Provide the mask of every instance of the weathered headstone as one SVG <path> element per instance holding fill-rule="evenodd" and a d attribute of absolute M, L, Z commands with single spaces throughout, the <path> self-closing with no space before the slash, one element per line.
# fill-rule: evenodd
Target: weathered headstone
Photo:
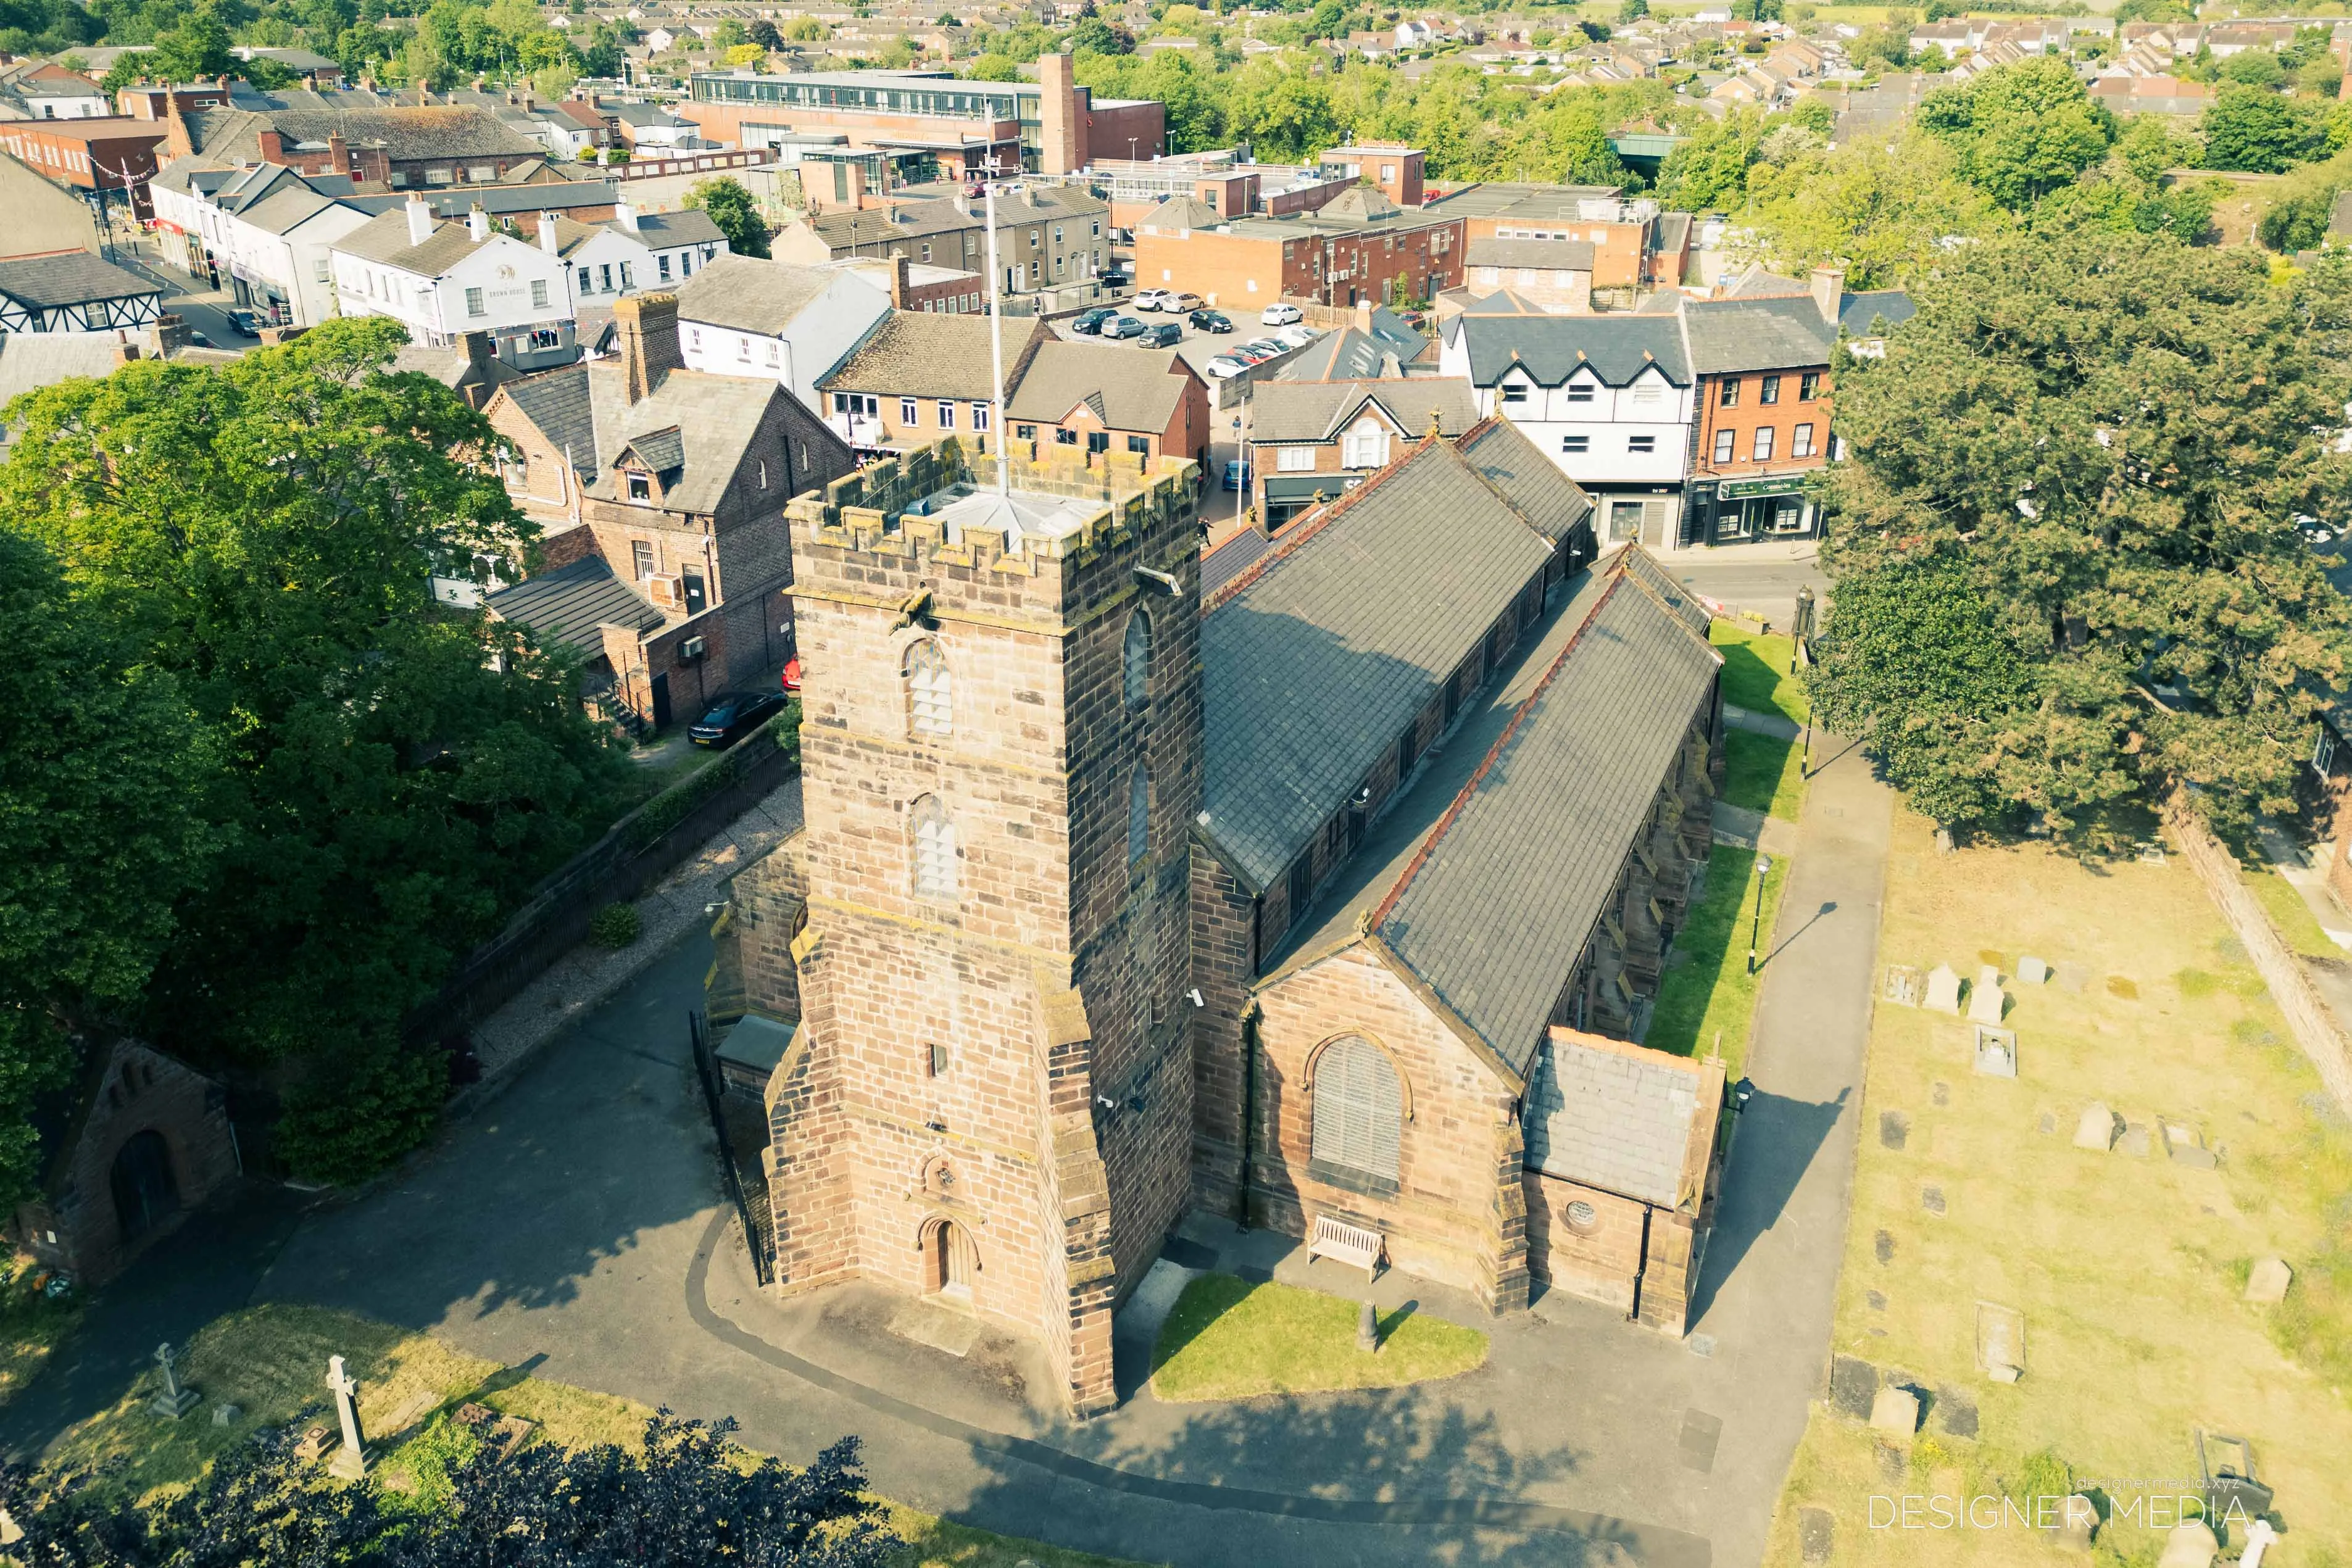
<path fill-rule="evenodd" d="M 1373 1304 L 1368 1300 L 1360 1303 L 1357 1330 L 1357 1348 L 1360 1352 L 1370 1353 L 1379 1350 L 1379 1343 L 1376 1311 Z"/>
<path fill-rule="evenodd" d="M 1938 964 L 1927 976 L 1926 992 L 1922 1005 L 1928 1010 L 1957 1017 L 1960 1012 L 1961 977 L 1947 965 Z"/>
<path fill-rule="evenodd" d="M 2021 957 L 2018 967 L 2016 977 L 2022 984 L 2038 986 L 2046 983 L 2051 978 L 2051 967 L 2046 961 L 2037 956 L 2029 955 Z"/>
<path fill-rule="evenodd" d="M 2281 1259 L 2273 1256 L 2257 1261 L 2251 1270 L 2243 1299 L 2253 1304 L 2271 1305 L 2282 1302 L 2292 1283 L 2294 1270 Z"/>
<path fill-rule="evenodd" d="M 1975 1341 L 1978 1365 L 1997 1382 L 2015 1383 L 2022 1374 L 2025 1352 L 2025 1324 L 2021 1312 L 1990 1301 L 1978 1301 Z"/>
<path fill-rule="evenodd" d="M 341 1427 L 341 1444 L 329 1468 L 331 1472 L 344 1479 L 355 1480 L 364 1476 L 369 1467 L 356 1403 L 360 1384 L 346 1372 L 344 1358 L 339 1354 L 331 1357 L 327 1383 L 334 1396 Z"/>
<path fill-rule="evenodd" d="M 1948 1106 L 1949 1102 L 1949 1085 L 1939 1079 L 1931 1084 L 1931 1103 L 1937 1107 Z"/>
<path fill-rule="evenodd" d="M 1932 1417 L 1936 1427 L 1948 1436 L 1974 1439 L 1979 1433 L 1979 1412 L 1973 1396 L 1957 1385 L 1946 1385 L 1938 1386 L 1932 1410 Z"/>
<path fill-rule="evenodd" d="M 1912 966 L 1894 965 L 1887 969 L 1883 999 L 1891 1004 L 1907 1007 L 1918 1007 L 1924 977 L 1920 970 Z"/>
<path fill-rule="evenodd" d="M 1900 1151 L 1906 1146 L 1909 1126 L 1908 1118 L 1902 1112 L 1884 1111 L 1879 1118 L 1879 1134 L 1882 1146 L 1890 1150 Z"/>
<path fill-rule="evenodd" d="M 2088 967 L 2079 963 L 2062 961 L 2054 969 L 2054 979 L 2061 989 L 2074 994 L 2083 994 L 2086 989 L 2090 975 Z"/>
<path fill-rule="evenodd" d="M 322 1424 L 311 1424 L 302 1434 L 294 1446 L 293 1452 L 296 1458 L 304 1462 L 312 1462 L 323 1456 L 333 1440 L 329 1428 Z"/>
<path fill-rule="evenodd" d="M 2083 1111 L 2073 1142 L 2075 1147 L 2103 1153 L 2112 1150 L 2120 1125 L 2118 1118 L 2105 1103 L 2095 1102 Z"/>
<path fill-rule="evenodd" d="M 1877 1261 L 1883 1265 L 1891 1262 L 1895 1253 L 1895 1241 L 1894 1236 L 1886 1230 L 1879 1229 L 1874 1234 L 1874 1251 Z"/>
<path fill-rule="evenodd" d="M 1866 1292 L 1866 1304 L 1871 1311 L 1883 1312 L 1886 1310 L 1889 1299 L 1881 1291 L 1873 1290 Z"/>
<path fill-rule="evenodd" d="M 1937 853 L 1940 855 L 1950 855 L 1954 851 L 1954 841 L 1952 834 L 1948 828 L 1939 827 L 1935 830 L 1934 841 Z"/>
<path fill-rule="evenodd" d="M 162 1383 L 158 1392 L 150 1402 L 150 1409 L 156 1415 L 173 1420 L 180 1419 L 200 1401 L 201 1396 L 193 1388 L 184 1387 L 177 1378 L 174 1348 L 167 1342 L 159 1345 L 153 1355 L 161 1370 Z"/>
<path fill-rule="evenodd" d="M 1979 1025 L 2000 1026 L 2005 1007 L 2006 996 L 2000 983 L 2000 971 L 1996 967 L 1988 965 L 1981 967 L 1969 995 L 1968 1018 Z"/>
<path fill-rule="evenodd" d="M 1940 1186 L 1929 1185 L 1922 1186 L 1921 1197 L 1923 1210 L 1931 1215 L 1940 1216 L 1946 1214 L 1946 1201 L 1944 1193 Z"/>
<path fill-rule="evenodd" d="M 2147 1159 L 2152 1152 L 2152 1134 L 2149 1125 L 2145 1122 L 2126 1121 L 2120 1142 L 2119 1146 L 2125 1154 L 2134 1158 Z"/>
<path fill-rule="evenodd" d="M 1980 1075 L 2014 1079 L 2019 1075 L 2015 1031 L 1979 1023 L 1975 1030 L 1973 1057 L 1975 1071 Z"/>
<path fill-rule="evenodd" d="M 2138 846 L 2137 858 L 2141 864 L 2160 865 L 2166 864 L 2166 855 L 2161 844 L 2154 841 L 2147 841 Z"/>
<path fill-rule="evenodd" d="M 1901 1434 L 1906 1437 L 1917 1432 L 1921 1405 L 1916 1394 L 1905 1387 L 1882 1385 L 1874 1396 L 1869 1420 L 1872 1429 Z"/>
<path fill-rule="evenodd" d="M 1868 1420 L 1879 1388 L 1878 1372 L 1873 1364 L 1856 1357 L 1835 1355 L 1832 1360 L 1831 1385 L 1831 1403 L 1835 1413 L 1854 1420 Z"/>
<path fill-rule="evenodd" d="M 2040 1114 L 2037 1125 L 2038 1132 L 2043 1135 L 2053 1135 L 2057 1129 L 2057 1120 L 2055 1114 L 2045 1111 Z"/>
<path fill-rule="evenodd" d="M 2158 1568 L 2210 1568 L 2220 1548 L 2218 1539 L 2211 1528 L 2201 1521 L 2191 1521 L 2177 1527 L 2171 1531 L 2158 1563 Z"/>
<path fill-rule="evenodd" d="M 212 1418 L 213 1424 L 218 1427 L 231 1427 L 242 1417 L 243 1412 L 240 1406 L 233 1403 L 225 1403 L 215 1406 Z"/>
<path fill-rule="evenodd" d="M 2205 1146 L 2201 1134 L 2191 1124 L 2168 1118 L 2160 1124 L 2163 1139 L 2168 1157 L 2174 1163 L 2200 1169 L 2214 1169 L 2218 1164 L 2214 1154 Z"/>
<path fill-rule="evenodd" d="M 1834 1546 L 1834 1517 L 1829 1510 L 1818 1507 L 1806 1507 L 1801 1510 L 1799 1520 L 1799 1542 L 1802 1562 L 1808 1564 L 1826 1563 L 1831 1560 Z"/>

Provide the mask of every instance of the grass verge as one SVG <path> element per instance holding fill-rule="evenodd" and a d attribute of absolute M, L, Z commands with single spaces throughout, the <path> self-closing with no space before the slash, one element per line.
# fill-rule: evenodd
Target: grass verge
<path fill-rule="evenodd" d="M 1777 713 L 1799 724 L 1806 722 L 1810 706 L 1801 681 L 1790 673 L 1794 653 L 1793 643 L 1788 636 L 1761 634 L 1735 622 L 1717 620 L 1710 623 L 1709 641 L 1723 657 L 1722 685 L 1725 702 L 1757 713 Z"/>
<path fill-rule="evenodd" d="M 2055 1561 L 2057 1550 L 2016 1529 L 1873 1529 L 1872 1498 L 2010 1496 L 2103 1478 L 2114 1516 L 2099 1541 L 2100 1563 L 2154 1564 L 2164 1541 L 2149 1512 L 2196 1472 L 2195 1430 L 2245 1437 L 2288 1529 L 2278 1568 L 2345 1563 L 2352 1551 L 2352 1125 L 2331 1109 L 2262 985 L 2184 861 L 2084 866 L 2034 842 L 1935 854 L 1928 821 L 1897 812 L 1880 947 L 1887 964 L 2016 967 L 2025 954 L 2082 967 L 2083 987 L 2011 985 L 2021 1075 L 2012 1081 L 1973 1073 L 1968 1026 L 1919 1009 L 1881 1005 L 1874 1013 L 1832 1346 L 1934 1392 L 1927 1430 L 1890 1448 L 1867 1427 L 1817 1407 L 1791 1469 L 1765 1561 L 1798 1568 L 1802 1511 L 1822 1509 L 1835 1521 L 1832 1563 L 1916 1568 Z M 2192 1128 L 2220 1162 L 2213 1170 L 2169 1159 L 2161 1135 L 2105 1152 L 2074 1146 L 2076 1127 L 2094 1101 L 2151 1130 L 2158 1119 Z M 2016 1310 L 2024 1318 L 2023 1378 L 2004 1385 L 1979 1370 L 1974 1340 L 1979 1301 Z M 2252 1262 L 2282 1257 L 2296 1270 L 2284 1303 L 2266 1308 L 2242 1300 Z M 1953 1432 L 1940 1415 L 1973 1405 L 1975 1436 Z"/>
<path fill-rule="evenodd" d="M 1675 934 L 1674 951 L 1687 956 L 1664 973 L 1643 1042 L 1650 1047 L 1685 1056 L 1706 1056 L 1720 1050 L 1729 1078 L 1741 1076 L 1762 966 L 1773 947 L 1780 898 L 1788 871 L 1785 862 L 1777 861 L 1764 879 L 1759 975 L 1747 973 L 1748 940 L 1756 924 L 1755 852 L 1717 843 L 1710 852 L 1705 895 L 1692 910 L 1687 925 Z"/>
<path fill-rule="evenodd" d="M 1484 1333 L 1404 1310 L 1381 1320 L 1381 1349 L 1368 1355 L 1355 1345 L 1360 1304 L 1353 1300 L 1274 1283 L 1253 1284 L 1231 1275 L 1207 1274 L 1191 1281 L 1164 1323 L 1154 1351 L 1153 1393 L 1171 1403 L 1226 1400 L 1274 1394 L 1402 1385 L 1465 1373 L 1484 1364 L 1489 1342 Z"/>
<path fill-rule="evenodd" d="M 2273 924 L 2293 951 L 2307 956 L 2345 958 L 2346 951 L 2330 939 L 2297 890 L 2273 868 L 2242 860 L 2241 872 L 2245 883 L 2263 907 Z"/>
<path fill-rule="evenodd" d="M 324 1383 L 327 1357 L 340 1353 L 359 1381 L 362 1426 L 384 1451 L 374 1470 L 379 1482 L 429 1506 L 437 1479 L 472 1437 L 447 1418 L 457 1404 L 469 1400 L 539 1424 L 533 1439 L 575 1448 L 608 1443 L 634 1447 L 651 1410 L 630 1400 L 539 1379 L 463 1353 L 437 1340 L 365 1319 L 317 1308 L 272 1304 L 224 1316 L 201 1330 L 185 1347 L 179 1365 L 185 1384 L 202 1392 L 205 1401 L 181 1421 L 162 1418 L 147 1409 L 157 1375 L 149 1373 L 116 1406 L 66 1433 L 47 1462 L 63 1467 L 119 1466 L 106 1483 L 141 1497 L 189 1483 L 220 1454 L 261 1426 L 279 1426 L 306 1417 L 331 1424 Z M 1118 1561 L 979 1531 L 879 1499 L 906 1547 L 899 1568 L 1013 1568 L 1025 1559 L 1043 1568 L 1124 1568 Z M 226 1402 L 242 1409 L 234 1426 L 214 1426 L 210 1412 Z"/>
<path fill-rule="evenodd" d="M 1793 822 L 1801 812 L 1806 787 L 1801 744 L 1741 730 L 1728 730 L 1724 737 L 1726 769 L 1721 797 L 1727 803 Z"/>
<path fill-rule="evenodd" d="M 33 1287 L 37 1279 L 46 1280 L 47 1273 L 19 1260 L 15 1273 L 0 1284 L 0 1406 L 15 1396 L 37 1372 L 79 1322 L 80 1312 L 79 1298 L 71 1295 L 62 1301 L 50 1300 Z"/>

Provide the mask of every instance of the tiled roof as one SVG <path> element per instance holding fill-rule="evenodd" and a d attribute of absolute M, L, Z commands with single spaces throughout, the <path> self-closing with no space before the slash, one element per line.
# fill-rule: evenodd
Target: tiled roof
<path fill-rule="evenodd" d="M 383 213 L 333 243 L 334 250 L 427 277 L 439 277 L 481 246 L 495 242 L 497 233 L 481 241 L 473 240 L 469 227 L 462 223 L 437 223 L 422 245 L 412 243 L 406 212 L 398 209 Z"/>
<path fill-rule="evenodd" d="M 593 474 L 601 469 L 586 365 L 577 364 L 526 377 L 507 385 L 502 393 L 542 433 L 559 454 L 566 454 L 576 471 Z"/>
<path fill-rule="evenodd" d="M 1835 333 L 1811 296 L 1685 301 L 1682 310 L 1692 368 L 1698 374 L 1710 374 L 1791 369 L 1828 364 Z"/>
<path fill-rule="evenodd" d="M 772 380 L 739 378 L 680 370 L 669 371 L 651 394 L 633 405 L 627 402 L 622 365 L 607 359 L 588 366 L 588 384 L 594 409 L 597 446 L 606 455 L 597 470 L 583 478 L 592 494 L 617 499 L 621 491 L 613 465 L 624 448 L 635 444 L 649 466 L 659 461 L 664 480 L 660 504 L 666 511 L 716 514 L 725 491 L 741 467 L 773 399 L 793 395 Z M 784 500 L 783 476 L 777 475 L 777 506 Z"/>
<path fill-rule="evenodd" d="M 1916 303 L 1906 291 L 1896 289 L 1844 294 L 1841 301 L 1840 327 L 1850 335 L 1857 337 L 1870 336 L 1874 321 L 1883 318 L 1890 328 L 1908 319 L 1916 312 Z M 2339 209 L 2343 199 L 2339 196 Z"/>
<path fill-rule="evenodd" d="M 1588 524 L 1595 507 L 1587 494 L 1507 419 L 1494 418 L 1473 429 L 1460 444 L 1460 450 L 1489 485 L 1493 486 L 1540 532 L 1558 544 Z"/>
<path fill-rule="evenodd" d="M 472 205 L 480 204 L 491 217 L 613 205 L 616 200 L 613 183 L 598 180 L 532 184 L 485 185 L 427 189 L 415 193 L 422 196 L 437 217 L 464 219 Z M 375 214 L 403 211 L 410 192 L 346 197 L 348 204 Z"/>
<path fill-rule="evenodd" d="M 1524 1079 L 1559 994 L 1598 922 L 1678 747 L 1711 694 L 1720 659 L 1704 638 L 1628 573 L 1622 557 L 1568 646 L 1510 723 L 1405 876 L 1371 916 L 1371 932 L 1465 1025 Z"/>
<path fill-rule="evenodd" d="M 819 382 L 823 390 L 984 401 L 993 398 L 990 319 L 985 315 L 895 310 L 851 357 Z M 1028 335 L 1008 323 L 1003 344 L 1008 379 Z"/>
<path fill-rule="evenodd" d="M 1172 231 L 1212 228 L 1227 220 L 1216 209 L 1190 196 L 1178 194 L 1157 205 L 1140 218 L 1136 226 L 1140 229 Z"/>
<path fill-rule="evenodd" d="M 1295 527 L 1204 607 L 1201 631 L 1205 717 L 1204 832 L 1248 883 L 1261 890 L 1276 881 L 1316 831 L 1338 811 L 1382 753 L 1542 570 L 1554 548 L 1497 496 L 1450 444 L 1423 443 L 1340 500 Z"/>
<path fill-rule="evenodd" d="M 638 213 L 636 233 L 644 244 L 657 250 L 693 244 L 712 245 L 726 243 L 724 235 L 706 210 L 688 209 L 673 213 Z M 617 218 L 605 226 L 621 227 Z"/>
<path fill-rule="evenodd" d="M 1673 385 L 1689 385 L 1691 370 L 1678 318 L 1627 314 L 1595 316 L 1484 316 L 1469 312 L 1456 319 L 1452 328 L 1467 346 L 1473 381 L 1482 386 L 1493 385 L 1515 361 L 1543 386 L 1559 386 L 1580 366 L 1588 365 L 1606 385 L 1625 387 L 1654 363 Z"/>
<path fill-rule="evenodd" d="M 1256 392 L 1260 398 L 1274 382 L 1318 382 L 1375 379 L 1402 371 L 1402 363 L 1412 350 L 1391 345 L 1350 327 L 1324 334 L 1279 367 L 1271 382 L 1260 382 Z"/>
<path fill-rule="evenodd" d="M 0 294 L 33 308 L 47 308 L 96 301 L 162 295 L 163 287 L 86 252 L 78 251 L 0 261 Z"/>
<path fill-rule="evenodd" d="M 1706 1156 L 1693 1157 L 1695 1145 L 1714 1136 L 1713 1118 L 1720 1104 L 1720 1070 L 1667 1053 L 1558 1029 L 1543 1040 L 1522 1111 L 1528 1168 L 1646 1202 L 1674 1208 L 1696 1198 Z"/>
<path fill-rule="evenodd" d="M 1204 553 L 1202 560 L 1199 591 L 1204 600 L 1210 598 L 1258 560 L 1273 546 L 1271 538 L 1253 528 L 1244 528 Z"/>
<path fill-rule="evenodd" d="M 1443 435 L 1456 438 L 1479 421 L 1474 389 L 1461 378 L 1417 377 L 1320 382 L 1272 382 L 1256 388 L 1249 428 L 1252 442 L 1333 442 L 1367 402 L 1376 402 L 1407 438 L 1417 439 L 1426 434 L 1433 413 Z"/>
<path fill-rule="evenodd" d="M 597 628 L 609 623 L 641 633 L 663 625 L 665 616 L 632 587 L 618 580 L 602 557 L 590 556 L 488 595 L 486 605 L 498 619 L 528 626 L 543 640 L 562 643 L 590 658 L 603 655 L 603 643 Z"/>
<path fill-rule="evenodd" d="M 1108 429 L 1160 434 L 1170 425 L 1193 376 L 1173 350 L 1150 350 L 1055 340 L 1042 342 L 1007 398 L 1008 416 L 1013 419 L 1060 423 L 1080 402 L 1086 402 Z"/>

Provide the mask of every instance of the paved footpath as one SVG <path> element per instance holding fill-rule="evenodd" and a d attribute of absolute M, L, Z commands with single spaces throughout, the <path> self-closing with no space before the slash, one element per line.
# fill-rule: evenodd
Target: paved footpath
<path fill-rule="evenodd" d="M 1755 1563 L 1824 1359 L 1848 1194 L 1887 815 L 1886 797 L 1852 756 L 1830 764 L 1811 796 L 1765 984 L 1753 1069 L 1758 1092 L 1737 1142 L 1693 1340 L 1671 1342 L 1583 1303 L 1548 1298 L 1532 1312 L 1482 1322 L 1494 1338 L 1489 1365 L 1464 1377 L 1411 1389 L 1215 1406 L 1169 1406 L 1139 1391 L 1115 1415 L 1076 1427 L 1037 1409 L 1034 1361 L 985 1341 L 960 1357 L 889 1332 L 890 1305 L 853 1288 L 780 1305 L 751 1285 L 719 1194 L 717 1155 L 692 1082 L 685 1021 L 709 957 L 707 939 L 690 936 L 575 1027 L 396 1184 L 312 1212 L 278 1252 L 255 1249 L 254 1296 L 329 1304 L 436 1333 L 475 1354 L 694 1416 L 735 1415 L 751 1446 L 802 1459 L 843 1433 L 857 1433 L 878 1490 L 987 1528 L 1143 1561 L 1235 1568 L 1284 1564 L 1556 1563 L 1682 1568 Z M 1192 1246 L 1348 1291 L 1333 1266 L 1282 1257 L 1283 1242 L 1194 1224 Z M 1450 1293 L 1391 1274 L 1381 1304 L 1469 1317 Z M 173 1327 L 147 1315 L 125 1358 Z"/>

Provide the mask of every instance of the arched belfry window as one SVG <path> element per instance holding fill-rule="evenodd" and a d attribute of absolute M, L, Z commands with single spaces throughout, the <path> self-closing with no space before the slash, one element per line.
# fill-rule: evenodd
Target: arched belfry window
<path fill-rule="evenodd" d="M 1149 853 L 1150 790 L 1149 774 L 1143 767 L 1138 767 L 1131 773 L 1128 821 L 1128 858 L 1130 864 L 1142 861 Z"/>
<path fill-rule="evenodd" d="M 1393 1183 L 1398 1177 L 1403 1104 L 1402 1082 L 1386 1053 L 1361 1036 L 1348 1035 L 1332 1041 L 1319 1054 L 1313 1072 L 1311 1157 Z"/>
<path fill-rule="evenodd" d="M 912 885 L 917 897 L 950 902 L 958 894 L 956 831 L 943 803 L 934 795 L 926 795 L 915 800 L 910 808 L 912 851 Z"/>
<path fill-rule="evenodd" d="M 1151 630 L 1149 617 L 1139 610 L 1130 614 L 1125 635 L 1123 659 L 1125 701 L 1130 708 L 1142 706 L 1150 695 L 1151 653 Z"/>
<path fill-rule="evenodd" d="M 945 659 L 936 641 L 927 639 L 911 644 L 904 661 L 909 731 L 915 736 L 945 737 L 952 734 L 952 683 Z"/>

